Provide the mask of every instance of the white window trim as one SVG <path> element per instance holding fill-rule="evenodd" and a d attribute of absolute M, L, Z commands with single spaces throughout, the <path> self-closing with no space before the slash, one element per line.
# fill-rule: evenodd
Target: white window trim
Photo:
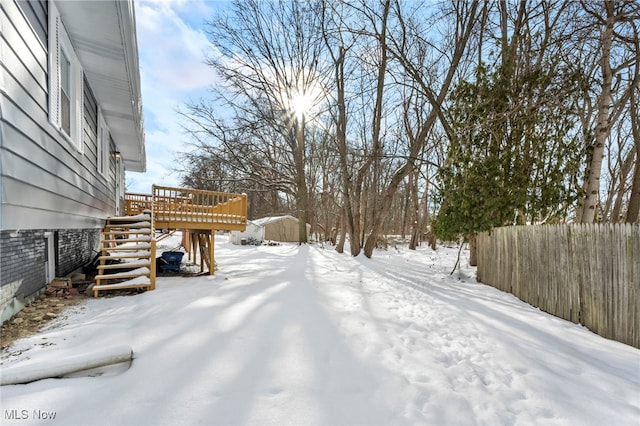
<path fill-rule="evenodd" d="M 49 119 L 63 137 L 72 143 L 79 152 L 84 152 L 83 129 L 83 71 L 70 39 L 65 29 L 59 13 L 54 2 L 49 1 L 49 35 L 48 39 L 49 57 Z M 60 109 L 60 65 L 59 61 L 62 51 L 70 62 L 70 110 L 70 135 L 62 129 Z"/>
<path fill-rule="evenodd" d="M 123 162 L 121 157 L 116 157 L 115 196 L 116 211 L 119 216 L 125 213 L 120 211 L 121 207 L 121 200 L 124 200 L 125 192 L 125 171 Z"/>
<path fill-rule="evenodd" d="M 98 141 L 97 146 L 97 169 L 100 174 L 107 178 L 109 177 L 110 145 L 110 137 L 109 130 L 101 110 L 102 109 L 98 108 L 98 133 L 97 137 Z"/>

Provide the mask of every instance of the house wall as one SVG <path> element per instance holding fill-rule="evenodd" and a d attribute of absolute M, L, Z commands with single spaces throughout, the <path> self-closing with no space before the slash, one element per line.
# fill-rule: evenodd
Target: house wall
<path fill-rule="evenodd" d="M 0 231 L 0 283 L 0 320 L 4 322 L 30 302 L 40 291 L 45 280 L 45 261 L 46 239 L 42 230 L 28 230 L 16 232 Z"/>
<path fill-rule="evenodd" d="M 27 20 L 30 23 L 33 30 L 40 41 L 43 45 L 47 45 L 47 30 L 48 22 L 47 18 L 48 14 L 48 4 L 47 0 L 32 0 L 28 1 L 23 1 L 20 5 L 21 9 Z"/>
<path fill-rule="evenodd" d="M 120 185 L 124 185 L 124 173 L 116 174 L 117 160 L 110 157 L 108 173 L 104 175 L 98 172 L 97 113 L 98 103 L 87 80 L 84 80 L 83 100 L 82 149 L 64 137 L 49 121 L 48 76 L 47 1 L 4 1 L 0 2 L 0 256 L 0 288 L 2 292 L 2 312 L 10 305 L 24 303 L 44 289 L 45 283 L 46 242 L 45 231 L 57 234 L 56 275 L 63 275 L 81 266 L 91 258 L 106 217 L 114 214 L 116 206 L 116 175 L 121 179 Z M 116 149 L 111 141 L 110 152 Z"/>
<path fill-rule="evenodd" d="M 115 210 L 115 162 L 111 162 L 111 170 L 107 178 L 97 172 L 95 118 L 87 119 L 97 114 L 95 109 L 96 103 L 85 102 L 85 120 L 83 128 L 83 153 L 49 123 L 48 110 L 47 47 L 41 41 L 21 10 L 22 2 L 3 2 L 0 11 L 2 21 L 2 68 L 0 105 L 2 130 L 1 163 L 3 193 L 1 225 L 3 229 L 53 229 L 101 227 L 104 219 Z M 85 100 L 91 90 L 85 86 Z"/>
<path fill-rule="evenodd" d="M 100 245 L 100 229 L 71 230 L 60 230 L 56 232 L 56 255 L 57 259 L 56 266 L 56 276 L 67 276 L 79 267 L 89 263 L 98 252 Z"/>
<path fill-rule="evenodd" d="M 100 229 L 77 230 L 73 229 L 54 230 L 36 230 L 0 231 L 0 285 L 0 320 L 4 322 L 42 293 L 45 287 L 46 279 L 47 244 L 46 233 L 52 233 L 54 237 L 54 251 L 53 255 L 55 262 L 55 276 L 66 276 L 83 265 L 89 263 L 97 252 L 100 240 Z"/>

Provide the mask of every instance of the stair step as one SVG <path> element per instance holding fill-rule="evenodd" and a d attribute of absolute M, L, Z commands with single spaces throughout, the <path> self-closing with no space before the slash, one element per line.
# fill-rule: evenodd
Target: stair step
<path fill-rule="evenodd" d="M 147 221 L 141 221 L 143 222 L 123 223 L 109 223 L 104 227 L 109 229 L 116 228 L 147 228 L 151 226 L 151 223 Z"/>
<path fill-rule="evenodd" d="M 102 284 L 93 286 L 94 296 L 98 296 L 99 291 L 132 288 L 155 288 L 151 282 L 152 270 L 155 264 L 155 259 L 151 259 L 151 249 L 154 244 L 154 233 L 151 227 L 151 212 L 147 210 L 143 213 L 132 216 L 119 216 L 107 218 L 105 226 L 101 233 L 101 249 L 102 255 L 98 257 L 101 264 L 97 266 L 98 273 L 95 277 L 96 282 Z M 122 262 L 110 264 L 103 264 L 111 260 L 122 260 Z M 123 281 L 109 284 L 110 280 Z"/>
<path fill-rule="evenodd" d="M 100 285 L 93 286 L 94 296 L 96 296 L 98 291 L 103 290 L 124 289 L 129 288 L 133 288 L 150 287 L 151 285 L 150 279 L 147 277 L 141 276 L 120 283 Z"/>
<path fill-rule="evenodd" d="M 138 221 L 147 220 L 147 221 L 151 220 L 151 215 L 147 213 L 141 213 L 141 214 L 129 216 L 116 216 L 107 218 L 107 220 L 112 222 L 115 221 Z"/>
<path fill-rule="evenodd" d="M 142 234 L 151 234 L 151 229 L 149 228 L 143 228 L 139 229 L 129 229 L 128 231 L 120 230 L 102 231 L 101 234 L 104 235 L 121 235 Z"/>
<path fill-rule="evenodd" d="M 136 261 L 130 262 L 117 263 L 104 265 L 98 265 L 97 268 L 99 270 L 118 269 L 138 267 L 147 267 L 151 266 L 151 262 L 146 259 L 141 259 Z"/>
<path fill-rule="evenodd" d="M 149 268 L 142 267 L 129 271 L 128 271 L 111 274 L 96 275 L 95 280 L 117 279 L 128 278 L 133 278 L 141 276 L 149 276 L 150 272 Z"/>
<path fill-rule="evenodd" d="M 149 251 L 141 251 L 137 252 L 126 252 L 101 256 L 97 259 L 102 260 L 112 260 L 132 258 L 150 258 L 151 254 Z"/>
<path fill-rule="evenodd" d="M 137 251 L 150 249 L 151 245 L 152 244 L 146 243 L 141 243 L 143 244 L 127 245 L 123 245 L 112 247 L 104 247 L 101 249 L 103 252 L 107 251 Z"/>
<path fill-rule="evenodd" d="M 105 239 L 101 241 L 104 243 L 116 243 L 121 244 L 133 242 L 150 242 L 151 240 L 151 236 L 139 236 L 141 237 L 137 237 L 118 239 Z"/>

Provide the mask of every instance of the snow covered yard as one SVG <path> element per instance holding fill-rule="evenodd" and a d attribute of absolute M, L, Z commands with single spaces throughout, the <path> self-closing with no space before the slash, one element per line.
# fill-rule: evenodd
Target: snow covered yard
<path fill-rule="evenodd" d="M 129 370 L 101 376 L 43 380 L 27 384 L 1 387 L 2 424 L 120 425 L 193 424 L 320 424 L 324 425 L 487 424 L 635 425 L 640 423 L 640 350 L 597 336 L 582 327 L 545 314 L 510 295 L 477 283 L 468 267 L 450 277 L 457 249 L 380 251 L 371 259 L 337 254 L 332 247 L 286 245 L 278 246 L 234 246 L 217 236 L 216 257 L 219 267 L 215 277 L 159 277 L 156 290 L 136 296 L 92 299 L 75 309 L 62 324 L 16 343 L 3 357 L 3 367 L 125 344 L 134 348 L 134 360 Z M 38 413 L 54 414 L 55 418 L 38 419 Z"/>

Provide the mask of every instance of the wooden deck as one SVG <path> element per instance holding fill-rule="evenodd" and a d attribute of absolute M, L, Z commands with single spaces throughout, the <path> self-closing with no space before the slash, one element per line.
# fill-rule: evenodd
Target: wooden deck
<path fill-rule="evenodd" d="M 199 252 L 201 272 L 206 264 L 212 276 L 215 270 L 214 251 L 214 236 L 216 230 L 241 231 L 246 230 L 247 216 L 247 195 L 230 193 L 161 186 L 153 185 L 151 194 L 129 193 L 125 194 L 126 215 L 135 216 L 145 212 L 151 212 L 151 231 L 153 236 L 156 229 L 169 230 L 179 229 L 183 231 L 183 244 L 191 260 L 192 255 L 195 262 L 195 253 Z"/>
<path fill-rule="evenodd" d="M 247 195 L 182 188 L 159 186 L 153 185 L 152 194 L 125 193 L 126 215 L 135 215 L 147 210 L 152 212 L 153 228 L 158 229 L 218 230 L 234 230 L 245 231 L 247 221 Z"/>

